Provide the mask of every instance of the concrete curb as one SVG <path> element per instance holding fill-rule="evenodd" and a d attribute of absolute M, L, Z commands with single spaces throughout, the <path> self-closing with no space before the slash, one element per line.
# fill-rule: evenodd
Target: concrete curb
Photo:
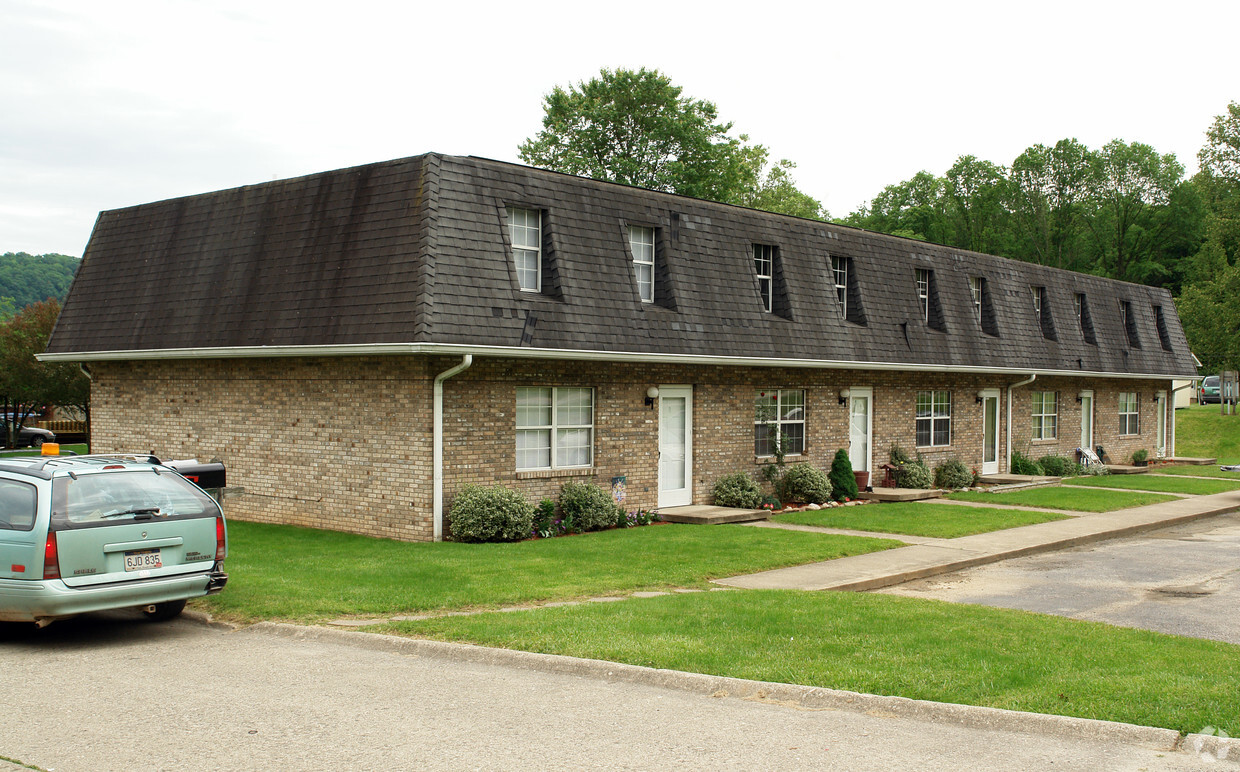
<path fill-rule="evenodd" d="M 726 697 L 776 703 L 803 710 L 839 710 L 885 717 L 919 719 L 979 729 L 1001 730 L 1093 741 L 1138 745 L 1165 751 L 1179 751 L 1183 745 L 1178 731 L 1123 723 L 866 694 L 816 687 L 755 681 L 652 668 L 603 661 L 359 632 L 261 621 L 240 631 L 292 639 L 332 642 L 368 650 L 440 659 L 452 662 L 492 665 L 658 687 L 718 698 Z"/>

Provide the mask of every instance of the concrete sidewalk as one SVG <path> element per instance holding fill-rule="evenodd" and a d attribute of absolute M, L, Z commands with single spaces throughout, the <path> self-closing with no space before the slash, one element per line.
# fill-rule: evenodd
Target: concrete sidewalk
<path fill-rule="evenodd" d="M 1092 513 L 1065 520 L 1043 523 L 953 539 L 934 539 L 904 547 L 817 563 L 716 580 L 718 585 L 752 589 L 844 590 L 864 591 L 1021 556 L 1062 549 L 1160 528 L 1240 509 L 1240 490 L 1103 513 Z M 888 534 L 867 534 L 882 537 Z"/>

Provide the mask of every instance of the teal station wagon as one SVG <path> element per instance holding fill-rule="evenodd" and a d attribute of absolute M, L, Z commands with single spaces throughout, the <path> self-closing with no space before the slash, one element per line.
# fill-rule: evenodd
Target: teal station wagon
<path fill-rule="evenodd" d="M 41 626 L 61 618 L 98 610 L 137 607 L 154 620 L 170 619 L 181 612 L 189 598 L 221 592 L 228 579 L 222 568 L 228 547 L 225 520 L 219 504 L 200 487 L 224 487 L 223 465 L 191 462 L 160 463 L 154 456 L 91 455 L 0 458 L 0 621 L 33 622 Z"/>

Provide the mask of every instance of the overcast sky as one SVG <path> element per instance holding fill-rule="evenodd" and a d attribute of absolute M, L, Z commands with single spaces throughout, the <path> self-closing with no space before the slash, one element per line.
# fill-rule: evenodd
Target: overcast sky
<path fill-rule="evenodd" d="M 0 0 L 0 250 L 81 255 L 100 210 L 435 151 L 515 161 L 518 143 L 540 130 L 542 97 L 553 87 L 591 78 L 602 67 L 659 68 L 692 97 L 713 101 L 737 132 L 796 162 L 798 185 L 840 217 L 923 168 L 939 175 L 966 153 L 1007 165 L 1027 146 L 1074 136 L 1094 149 L 1117 137 L 1175 154 L 1192 173 L 1207 126 L 1240 96 L 1240 68 L 1234 43 L 1240 23 L 1240 2 L 907 2 L 715 3 L 645 2 L 333 2 L 262 0 Z"/>

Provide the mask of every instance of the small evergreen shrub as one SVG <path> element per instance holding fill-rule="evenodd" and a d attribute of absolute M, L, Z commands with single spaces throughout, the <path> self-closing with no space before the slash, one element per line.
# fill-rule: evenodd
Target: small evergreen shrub
<path fill-rule="evenodd" d="M 838 501 L 845 499 L 856 499 L 859 492 L 848 452 L 844 449 L 838 449 L 833 459 L 829 479 L 832 487 L 831 496 Z"/>
<path fill-rule="evenodd" d="M 768 495 L 762 496 L 759 507 L 763 509 L 768 509 L 773 511 L 778 510 L 782 507 L 780 499 L 773 495 Z"/>
<path fill-rule="evenodd" d="M 1044 474 L 1052 476 L 1063 477 L 1072 476 L 1076 471 L 1077 466 L 1075 462 L 1068 458 L 1055 455 L 1047 455 L 1038 460 L 1037 464 L 1042 469 Z"/>
<path fill-rule="evenodd" d="M 762 492 L 760 486 L 749 474 L 742 472 L 732 474 L 726 475 L 718 480 L 715 485 L 713 491 L 714 502 L 716 506 L 747 509 L 756 509 L 762 501 Z"/>
<path fill-rule="evenodd" d="M 615 526 L 617 522 L 617 507 L 609 491 L 595 484 L 570 480 L 562 486 L 559 503 L 573 529 L 580 532 L 596 531 Z"/>
<path fill-rule="evenodd" d="M 958 489 L 970 487 L 973 483 L 974 476 L 971 470 L 961 461 L 953 458 L 946 461 L 936 467 L 934 474 L 934 483 L 937 488 L 948 489 Z"/>
<path fill-rule="evenodd" d="M 1142 448 L 1132 452 L 1132 461 L 1134 465 L 1140 465 L 1147 461 L 1149 454 L 1148 450 Z"/>
<path fill-rule="evenodd" d="M 906 463 L 900 470 L 897 485 L 902 488 L 917 489 L 930 489 L 933 484 L 933 475 L 927 466 L 921 459 Z"/>
<path fill-rule="evenodd" d="M 532 530 L 535 508 L 518 492 L 500 486 L 488 487 L 467 484 L 454 498 L 449 514 L 453 540 L 460 542 L 508 542 L 528 538 Z"/>
<path fill-rule="evenodd" d="M 832 492 L 832 484 L 825 473 L 811 464 L 802 461 L 789 467 L 780 482 L 779 493 L 782 501 L 800 504 L 816 503 L 820 504 L 830 500 Z"/>
<path fill-rule="evenodd" d="M 898 444 L 893 444 L 889 451 L 889 460 L 891 464 L 899 466 L 909 463 L 912 459 Z"/>
<path fill-rule="evenodd" d="M 1109 471 L 1104 464 L 1092 464 L 1090 465 L 1080 467 L 1080 475 L 1099 476 L 1108 475 Z"/>
<path fill-rule="evenodd" d="M 552 499 L 542 499 L 535 510 L 533 522 L 533 532 L 544 539 L 557 534 L 558 526 L 555 516 L 556 505 Z"/>
<path fill-rule="evenodd" d="M 1013 451 L 1010 466 L 1010 470 L 1012 474 L 1041 476 L 1045 473 L 1038 463 L 1020 453 L 1019 451 Z"/>

